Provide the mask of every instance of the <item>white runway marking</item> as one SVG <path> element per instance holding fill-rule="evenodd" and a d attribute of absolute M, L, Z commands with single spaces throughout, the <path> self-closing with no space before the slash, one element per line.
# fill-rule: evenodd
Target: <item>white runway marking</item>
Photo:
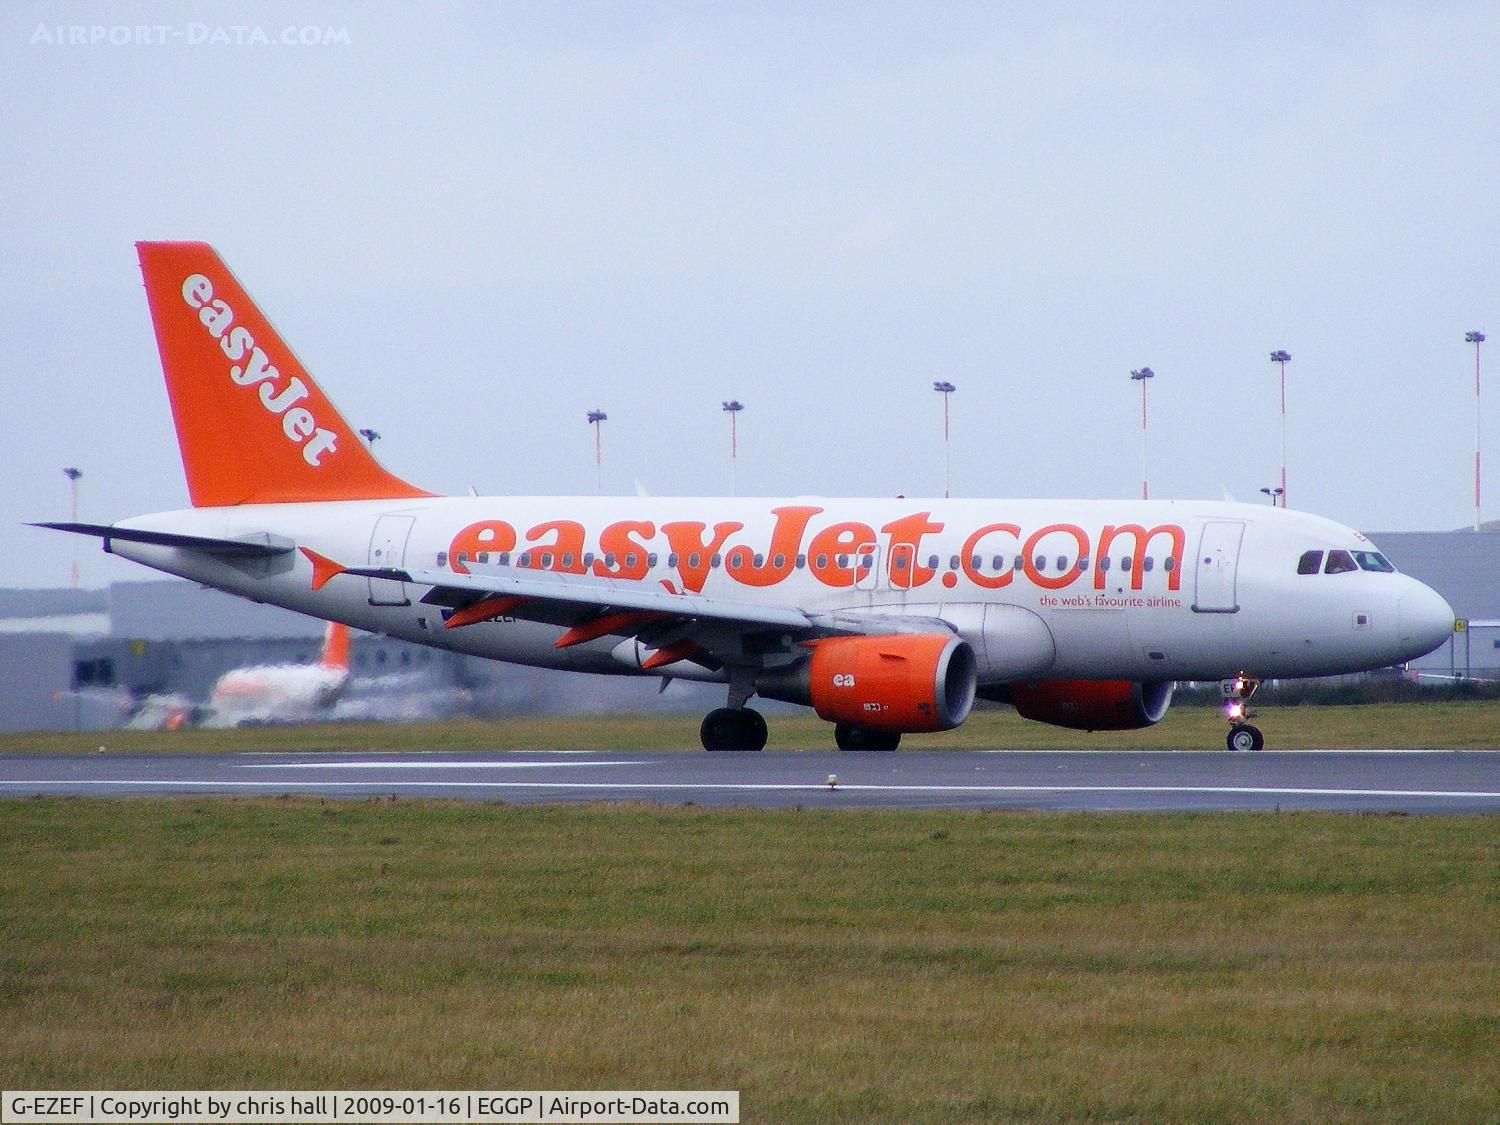
<path fill-rule="evenodd" d="M 547 767 L 606 766 L 624 766 L 654 764 L 649 762 L 615 760 L 573 761 L 478 762 L 446 761 L 376 761 L 276 763 L 262 763 L 242 764 L 237 768 L 246 769 L 483 769 L 531 769 Z"/>
<path fill-rule="evenodd" d="M 748 791 L 1032 794 L 1043 793 L 1185 793 L 1260 796 L 1300 796 L 1500 800 L 1500 791 L 1447 791 L 1281 787 L 1163 785 L 1157 786 L 1121 785 L 925 785 L 841 784 L 832 789 L 824 782 L 794 783 L 739 783 L 456 781 L 402 781 L 393 783 L 407 788 L 553 789 L 557 790 Z M 289 785 L 307 789 L 364 787 L 387 791 L 390 783 L 367 781 L 249 781 L 97 779 L 72 779 L 39 782 L 0 780 L 0 786 L 15 787 L 139 786 L 195 788 L 243 788 L 284 789 Z"/>

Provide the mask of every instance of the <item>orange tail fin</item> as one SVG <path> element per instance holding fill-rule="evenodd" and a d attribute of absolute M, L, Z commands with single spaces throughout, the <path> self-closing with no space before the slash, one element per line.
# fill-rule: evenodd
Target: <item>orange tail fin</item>
<path fill-rule="evenodd" d="M 192 503 L 196 506 L 422 497 L 429 495 L 384 470 L 257 308 L 211 246 L 192 242 L 141 242 L 137 246 Z"/>
<path fill-rule="evenodd" d="M 348 626 L 335 622 L 330 622 L 325 631 L 324 647 L 321 662 L 323 667 L 343 671 L 349 668 L 350 642 L 350 635 Z"/>

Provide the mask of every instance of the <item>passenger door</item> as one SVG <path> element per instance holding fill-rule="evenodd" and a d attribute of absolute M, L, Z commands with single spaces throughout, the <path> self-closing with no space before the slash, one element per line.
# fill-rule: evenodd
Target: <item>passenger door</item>
<path fill-rule="evenodd" d="M 1192 608 L 1196 613 L 1233 613 L 1239 610 L 1236 593 L 1238 557 L 1245 524 L 1240 521 L 1212 521 L 1204 524 L 1197 554 L 1195 600 Z"/>

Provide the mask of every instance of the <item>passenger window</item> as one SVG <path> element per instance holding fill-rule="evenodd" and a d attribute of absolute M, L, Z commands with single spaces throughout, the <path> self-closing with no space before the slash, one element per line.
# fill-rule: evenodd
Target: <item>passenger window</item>
<path fill-rule="evenodd" d="M 1176 566 L 1175 558 L 1169 556 L 1164 560 L 1163 569 L 1168 572 L 1175 570 Z"/>
<path fill-rule="evenodd" d="M 1013 570 L 1020 573 L 1024 568 L 1024 558 L 1018 554 L 1014 559 L 1013 564 Z"/>
<path fill-rule="evenodd" d="M 1348 551 L 1334 550 L 1329 552 L 1325 566 L 1324 573 L 1329 574 L 1345 573 L 1357 570 L 1357 565 Z"/>
<path fill-rule="evenodd" d="M 939 558 L 936 554 L 929 556 L 928 563 L 928 567 L 931 569 L 937 569 L 939 565 Z"/>
<path fill-rule="evenodd" d="M 510 566 L 511 558 L 510 552 L 501 552 L 497 557 L 497 563 L 502 566 Z"/>
<path fill-rule="evenodd" d="M 447 562 L 447 551 L 438 551 L 436 557 L 436 565 L 441 568 L 445 566 Z"/>
<path fill-rule="evenodd" d="M 1311 550 L 1301 554 L 1296 572 L 1301 575 L 1319 574 L 1324 553 L 1320 550 Z"/>
<path fill-rule="evenodd" d="M 958 555 L 950 556 L 949 569 L 955 571 L 959 569 L 960 560 Z"/>
<path fill-rule="evenodd" d="M 1101 572 L 1107 573 L 1111 568 L 1112 559 L 1106 555 L 1099 560 L 1099 568 Z"/>
<path fill-rule="evenodd" d="M 836 557 L 836 565 L 840 568 L 848 568 L 848 555 L 841 554 Z"/>
<path fill-rule="evenodd" d="M 977 571 L 982 569 L 982 558 L 978 555 L 973 555 L 970 559 L 970 569 Z"/>
<path fill-rule="evenodd" d="M 710 561 L 711 568 L 719 568 L 721 564 L 722 558 L 720 554 L 712 554 Z"/>
<path fill-rule="evenodd" d="M 586 552 L 583 556 L 582 561 L 584 568 L 591 568 L 594 562 L 595 557 L 592 552 Z"/>
<path fill-rule="evenodd" d="M 756 568 L 761 568 L 764 563 L 764 558 L 762 554 L 756 553 L 753 557 L 753 566 Z"/>
<path fill-rule="evenodd" d="M 669 553 L 668 558 L 668 566 L 671 568 L 675 568 L 679 566 L 679 556 L 675 553 Z"/>
<path fill-rule="evenodd" d="M 637 557 L 635 553 L 631 552 L 626 555 L 625 560 L 626 567 L 633 568 L 637 565 Z"/>
<path fill-rule="evenodd" d="M 701 556 L 697 553 L 693 553 L 689 555 L 689 560 L 688 564 L 691 569 L 696 569 L 700 566 L 701 560 Z"/>
<path fill-rule="evenodd" d="M 531 557 L 529 552 L 523 552 L 518 559 L 518 565 L 523 568 L 529 567 Z"/>
<path fill-rule="evenodd" d="M 606 553 L 604 560 L 605 567 L 609 569 L 614 569 L 616 566 L 616 556 L 612 553 Z"/>
<path fill-rule="evenodd" d="M 1384 573 L 1394 573 L 1395 569 L 1383 556 L 1375 552 L 1357 551 L 1352 553 L 1361 570 Z"/>
<path fill-rule="evenodd" d="M 658 554 L 653 552 L 648 554 L 647 559 L 648 567 L 655 568 L 658 564 L 659 557 Z"/>
<path fill-rule="evenodd" d="M 1005 561 L 1003 555 L 995 555 L 992 560 L 994 569 L 997 571 L 1001 571 L 1005 569 Z"/>
<path fill-rule="evenodd" d="M 1068 568 L 1068 559 L 1064 556 L 1059 556 L 1056 561 L 1057 563 L 1057 568 L 1059 572 L 1066 572 Z"/>
<path fill-rule="evenodd" d="M 1046 557 L 1038 555 L 1033 561 L 1035 569 L 1039 572 L 1045 571 L 1046 565 Z"/>
<path fill-rule="evenodd" d="M 1088 570 L 1090 565 L 1090 560 L 1086 555 L 1078 561 L 1078 568 L 1080 572 L 1084 572 Z"/>
<path fill-rule="evenodd" d="M 1147 556 L 1143 561 L 1143 570 L 1148 573 L 1154 569 L 1154 557 Z"/>
<path fill-rule="evenodd" d="M 866 570 L 872 569 L 873 561 L 873 556 L 868 554 L 860 556 L 860 568 Z"/>
<path fill-rule="evenodd" d="M 542 555 L 542 560 L 541 565 L 543 569 L 551 569 L 553 564 L 553 555 L 550 553 L 546 553 Z"/>
<path fill-rule="evenodd" d="M 817 569 L 826 569 L 828 562 L 828 556 L 825 554 L 820 554 L 816 559 L 815 565 Z"/>
<path fill-rule="evenodd" d="M 796 569 L 803 569 L 806 565 L 806 556 L 803 554 L 797 554 L 795 562 Z"/>
<path fill-rule="evenodd" d="M 785 566 L 785 555 L 777 553 L 773 559 L 773 564 L 774 568 L 779 570 Z"/>
<path fill-rule="evenodd" d="M 562 554 L 562 565 L 564 569 L 571 570 L 573 565 L 573 556 L 571 552 Z"/>
<path fill-rule="evenodd" d="M 1129 572 L 1132 568 L 1131 564 L 1132 562 L 1131 557 L 1125 556 L 1120 559 L 1120 569 L 1125 572 Z"/>
<path fill-rule="evenodd" d="M 898 571 L 905 571 L 908 565 L 908 561 L 904 553 L 897 556 L 894 562 L 894 568 Z"/>

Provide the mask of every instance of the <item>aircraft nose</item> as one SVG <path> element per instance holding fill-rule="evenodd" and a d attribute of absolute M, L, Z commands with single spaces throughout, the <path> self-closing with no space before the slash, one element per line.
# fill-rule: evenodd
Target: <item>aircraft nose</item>
<path fill-rule="evenodd" d="M 1412 588 L 1402 595 L 1398 604 L 1399 640 L 1404 649 L 1410 648 L 1408 659 L 1413 659 L 1432 651 L 1448 640 L 1454 628 L 1455 616 L 1450 604 L 1435 591 L 1423 584 L 1414 581 Z"/>

